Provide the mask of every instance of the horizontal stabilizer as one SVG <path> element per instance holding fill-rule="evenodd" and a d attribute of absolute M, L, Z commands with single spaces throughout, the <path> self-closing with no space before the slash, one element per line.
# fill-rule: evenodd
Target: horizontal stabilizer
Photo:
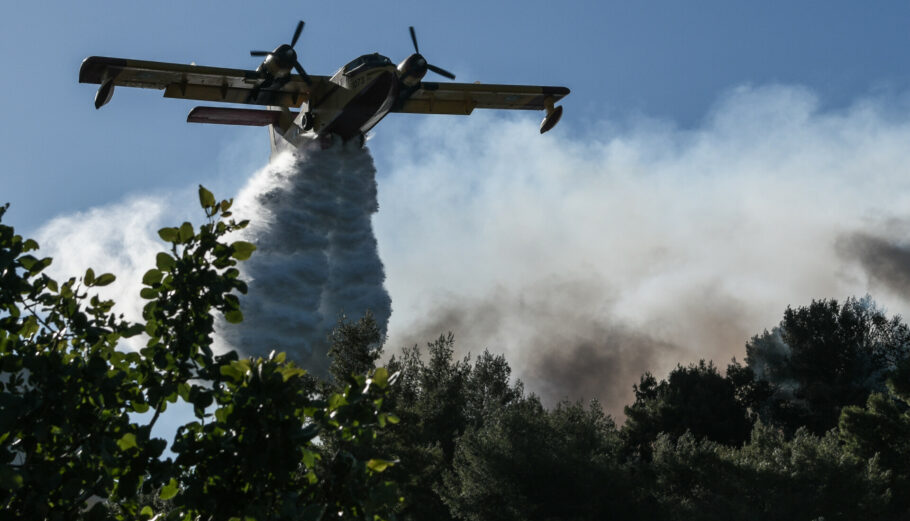
<path fill-rule="evenodd" d="M 195 107 L 188 115 L 186 122 L 231 125 L 259 126 L 274 125 L 279 125 L 282 115 L 281 111 L 216 107 Z M 292 112 L 292 116 L 296 117 L 297 113 Z"/>

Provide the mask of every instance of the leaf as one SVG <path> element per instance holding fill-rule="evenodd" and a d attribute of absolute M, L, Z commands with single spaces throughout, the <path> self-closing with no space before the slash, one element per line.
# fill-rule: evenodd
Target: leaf
<path fill-rule="evenodd" d="M 182 382 L 177 385 L 177 392 L 180 397 L 185 401 L 190 401 L 190 392 L 191 388 L 189 384 L 185 382 Z"/>
<path fill-rule="evenodd" d="M 175 478 L 171 478 L 167 485 L 163 486 L 161 490 L 159 496 L 163 500 L 169 500 L 177 495 L 178 489 L 177 482 Z"/>
<path fill-rule="evenodd" d="M 224 315 L 226 321 L 233 324 L 240 323 L 243 321 L 243 313 L 239 309 L 236 309 L 225 312 Z"/>
<path fill-rule="evenodd" d="M 94 286 L 99 287 L 107 286 L 116 280 L 116 278 L 113 274 L 109 273 L 105 273 L 95 278 Z"/>
<path fill-rule="evenodd" d="M 216 201 L 212 193 L 200 184 L 198 192 L 199 196 L 199 200 L 202 207 L 206 209 L 210 208 L 214 206 Z"/>
<path fill-rule="evenodd" d="M 153 510 L 150 506 L 146 505 L 140 511 L 140 516 L 144 516 L 150 518 L 154 515 L 154 511 Z"/>
<path fill-rule="evenodd" d="M 315 466 L 315 462 L 317 458 L 317 454 L 313 451 L 305 449 L 303 451 L 302 461 L 307 468 L 312 468 Z"/>
<path fill-rule="evenodd" d="M 367 467 L 376 472 L 382 472 L 390 466 L 394 465 L 395 462 L 386 460 L 378 459 L 370 459 L 366 464 Z"/>
<path fill-rule="evenodd" d="M 343 395 L 339 394 L 332 394 L 329 399 L 328 407 L 329 411 L 333 411 L 343 406 L 348 404 L 347 400 Z"/>
<path fill-rule="evenodd" d="M 140 297 L 144 299 L 156 299 L 158 295 L 158 291 L 151 288 L 147 287 L 140 290 Z"/>
<path fill-rule="evenodd" d="M 233 364 L 220 367 L 219 372 L 223 375 L 228 377 L 235 381 L 240 381 L 243 377 L 243 373 L 240 368 Z"/>
<path fill-rule="evenodd" d="M 176 260 L 170 255 L 164 252 L 159 252 L 156 257 L 156 266 L 162 271 L 169 272 L 176 264 Z"/>
<path fill-rule="evenodd" d="M 85 273 L 84 277 L 83 278 L 84 283 L 88 286 L 92 286 L 95 280 L 95 274 L 92 268 L 88 268 Z"/>
<path fill-rule="evenodd" d="M 293 377 L 300 377 L 306 375 L 306 370 L 296 367 L 292 367 L 288 366 L 283 368 L 278 371 L 282 376 L 283 381 L 286 382 Z"/>
<path fill-rule="evenodd" d="M 245 260 L 249 259 L 253 251 L 256 250 L 256 246 L 254 244 L 244 241 L 237 241 L 231 244 L 232 252 L 232 257 L 238 260 Z"/>
<path fill-rule="evenodd" d="M 188 222 L 184 222 L 179 229 L 179 240 L 181 243 L 185 243 L 195 235 L 192 225 Z"/>
<path fill-rule="evenodd" d="M 23 337 L 29 338 L 33 335 L 39 331 L 39 325 L 36 317 L 33 315 L 25 319 L 19 329 L 18 334 Z"/>
<path fill-rule="evenodd" d="M 31 255 L 24 255 L 18 258 L 19 264 L 25 269 L 30 271 L 34 265 L 38 263 L 38 259 Z"/>
<path fill-rule="evenodd" d="M 162 272 L 154 268 L 149 270 L 143 275 L 142 282 L 144 285 L 151 286 L 160 282 L 163 276 Z"/>
<path fill-rule="evenodd" d="M 374 372 L 371 379 L 372 383 L 378 386 L 379 388 L 384 389 L 388 386 L 388 370 L 384 367 L 378 367 Z"/>
<path fill-rule="evenodd" d="M 228 417 L 232 411 L 232 409 L 225 407 L 216 409 L 215 413 L 215 417 L 217 421 L 222 423 L 226 423 Z"/>
<path fill-rule="evenodd" d="M 175 242 L 179 235 L 178 229 L 173 227 L 167 227 L 161 229 L 158 231 L 159 237 L 163 240 L 167 242 Z"/>
<path fill-rule="evenodd" d="M 124 451 L 137 447 L 136 438 L 133 433 L 125 433 L 117 442 L 117 444 L 120 449 Z"/>

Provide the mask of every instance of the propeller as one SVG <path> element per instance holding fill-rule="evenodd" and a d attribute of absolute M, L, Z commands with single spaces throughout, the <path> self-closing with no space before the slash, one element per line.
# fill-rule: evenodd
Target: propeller
<path fill-rule="evenodd" d="M 426 66 L 427 69 L 450 79 L 454 80 L 456 76 L 450 72 L 437 66 L 427 63 Z M 414 27 L 410 25 L 409 30 L 410 34 L 415 51 L 416 54 L 423 58 L 420 54 L 418 44 Z"/>
<path fill-rule="evenodd" d="M 254 57 L 273 56 L 277 59 L 279 64 L 283 67 L 291 68 L 295 69 L 307 85 L 311 85 L 311 79 L 297 59 L 297 54 L 293 47 L 295 46 L 301 34 L 304 27 L 304 21 L 300 20 L 297 25 L 290 44 L 284 44 L 272 51 L 251 50 L 250 55 Z"/>
<path fill-rule="evenodd" d="M 300 20 L 296 28 L 291 42 L 290 45 L 293 49 L 302 32 L 304 25 L 304 21 Z"/>

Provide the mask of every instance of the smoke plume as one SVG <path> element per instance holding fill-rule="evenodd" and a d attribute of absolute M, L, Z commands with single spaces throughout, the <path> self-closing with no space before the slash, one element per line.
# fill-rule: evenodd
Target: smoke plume
<path fill-rule="evenodd" d="M 858 262 L 870 278 L 870 283 L 877 294 L 880 290 L 898 296 L 910 296 L 910 244 L 908 240 L 907 225 L 890 227 L 892 232 L 887 235 L 881 235 L 865 232 L 857 232 L 844 235 L 839 243 L 839 251 L 845 259 Z"/>
<path fill-rule="evenodd" d="M 725 95 L 697 128 L 681 129 L 668 122 L 641 118 L 619 123 L 599 123 L 584 131 L 563 127 L 539 137 L 534 120 L 520 116 L 494 118 L 478 112 L 463 120 L 428 119 L 394 144 L 388 159 L 388 176 L 380 179 L 382 212 L 377 215 L 376 228 L 396 309 L 389 326 L 389 352 L 453 330 L 458 348 L 475 354 L 485 348 L 505 355 L 529 389 L 550 400 L 599 397 L 614 414 L 632 399 L 632 385 L 646 369 L 661 377 L 677 364 L 712 358 L 721 368 L 733 357 L 744 358 L 747 339 L 778 324 L 787 305 L 806 305 L 814 298 L 842 298 L 870 293 L 892 313 L 908 309 L 907 292 L 877 292 L 886 281 L 891 288 L 905 287 L 907 237 L 887 223 L 910 216 L 910 110 L 898 99 L 863 99 L 846 108 L 823 109 L 814 94 L 796 86 L 741 87 Z M 859 233 L 881 240 L 852 242 L 854 255 L 843 255 L 843 237 Z"/>

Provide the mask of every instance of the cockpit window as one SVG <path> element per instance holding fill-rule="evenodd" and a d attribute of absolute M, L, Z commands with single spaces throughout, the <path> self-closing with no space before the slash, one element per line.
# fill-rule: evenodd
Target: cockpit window
<path fill-rule="evenodd" d="M 377 53 L 364 55 L 353 60 L 344 66 L 343 73 L 347 75 L 363 67 L 374 68 L 372 67 L 391 65 L 392 63 L 390 59 Z"/>

